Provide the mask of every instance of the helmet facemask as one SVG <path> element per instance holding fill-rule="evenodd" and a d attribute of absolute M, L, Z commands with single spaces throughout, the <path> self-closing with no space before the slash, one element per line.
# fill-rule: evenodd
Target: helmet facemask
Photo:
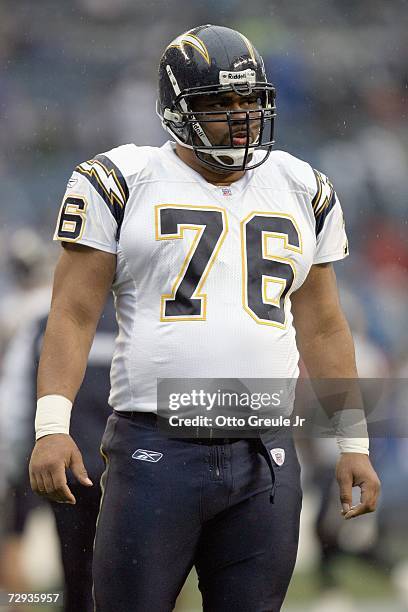
<path fill-rule="evenodd" d="M 276 114 L 274 87 L 270 83 L 254 81 L 255 73 L 249 70 L 251 78 L 238 84 L 229 82 L 180 90 L 170 66 L 167 66 L 167 72 L 176 95 L 172 107 L 164 110 L 162 117 L 163 126 L 171 133 L 179 144 L 192 150 L 201 162 L 213 169 L 229 172 L 252 169 L 262 164 L 270 154 L 273 143 L 274 121 Z M 232 92 L 243 98 L 258 95 L 260 102 L 256 108 L 247 110 L 214 110 L 197 111 L 197 102 L 203 101 L 210 96 L 222 96 Z M 226 123 L 226 142 L 222 144 L 211 142 L 208 132 L 213 124 Z M 252 162 L 254 150 L 264 150 L 264 155 L 256 162 Z M 239 132 L 242 143 L 234 144 L 234 136 Z M 222 81 L 222 73 L 219 80 Z"/>

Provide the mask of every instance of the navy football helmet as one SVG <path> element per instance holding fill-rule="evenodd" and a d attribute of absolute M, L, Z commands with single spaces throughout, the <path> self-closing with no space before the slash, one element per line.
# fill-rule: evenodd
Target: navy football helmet
<path fill-rule="evenodd" d="M 262 58 L 247 38 L 238 32 L 225 27 L 206 25 L 195 28 L 177 37 L 164 51 L 159 66 L 159 95 L 157 103 L 157 111 L 163 126 L 179 144 L 193 150 L 200 161 L 213 168 L 231 171 L 253 169 L 267 160 L 273 144 L 274 120 L 276 114 L 274 86 L 267 81 Z M 224 95 L 233 92 L 243 97 L 248 96 L 256 100 L 256 106 L 243 103 L 239 110 L 214 110 L 196 111 L 197 100 L 205 100 L 204 96 Z M 206 128 L 209 124 L 220 121 L 227 123 L 229 134 L 228 142 L 223 144 L 211 143 Z M 258 149 L 264 150 L 261 159 L 253 160 L 253 152 Z M 240 138 L 233 137 L 239 132 Z"/>

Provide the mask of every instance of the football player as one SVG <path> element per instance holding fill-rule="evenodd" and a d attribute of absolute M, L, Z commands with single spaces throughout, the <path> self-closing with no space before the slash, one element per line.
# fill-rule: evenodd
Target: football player
<path fill-rule="evenodd" d="M 299 350 L 312 378 L 356 378 L 352 338 L 339 304 L 332 262 L 344 258 L 348 253 L 341 206 L 328 177 L 285 152 L 274 151 L 275 89 L 267 80 L 262 59 L 247 37 L 229 28 L 205 25 L 181 34 L 165 50 L 160 61 L 158 113 L 172 140 L 160 148 L 126 144 L 78 165 L 69 180 L 54 235 L 65 246 L 56 269 L 53 300 L 39 369 L 35 448 L 31 457 L 30 476 L 33 490 L 58 502 L 76 503 L 64 477 L 67 466 L 84 486 L 91 486 L 81 455 L 68 430 L 72 403 L 80 387 L 90 344 L 108 291 L 113 290 L 119 327 L 111 373 L 110 405 L 113 409 L 101 444 L 107 467 L 101 481 L 103 494 L 96 535 L 94 561 L 94 597 L 97 612 L 170 611 L 192 565 L 196 565 L 205 611 L 280 611 L 295 563 L 301 505 L 300 469 L 292 439 L 276 431 L 268 438 L 179 439 L 165 435 L 157 424 L 157 380 L 165 378 L 297 378 Z M 337 473 L 345 519 L 375 510 L 380 483 L 368 459 L 368 439 L 341 438 Z M 351 507 L 352 485 L 361 486 L 361 502 Z"/>

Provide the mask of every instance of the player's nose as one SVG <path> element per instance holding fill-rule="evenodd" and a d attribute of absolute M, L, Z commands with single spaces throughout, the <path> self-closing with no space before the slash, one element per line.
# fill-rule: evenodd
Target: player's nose
<path fill-rule="evenodd" d="M 234 124 L 244 122 L 246 122 L 247 116 L 246 110 L 242 108 L 242 105 L 240 101 L 237 101 L 232 103 L 230 107 L 230 111 L 234 111 L 232 117 Z"/>
<path fill-rule="evenodd" d="M 243 104 L 241 100 L 236 100 L 231 103 L 230 110 L 234 111 L 239 112 L 245 117 L 245 110 L 242 105 Z"/>

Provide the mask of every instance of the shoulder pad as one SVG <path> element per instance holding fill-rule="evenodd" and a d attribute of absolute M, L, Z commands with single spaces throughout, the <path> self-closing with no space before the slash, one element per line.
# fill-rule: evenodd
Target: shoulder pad
<path fill-rule="evenodd" d="M 312 168 L 308 163 L 284 151 L 275 151 L 271 154 L 272 162 L 278 166 L 282 174 L 293 189 L 305 191 L 312 197 L 313 197 L 316 191 L 316 182 Z"/>
<path fill-rule="evenodd" d="M 85 176 L 107 205 L 120 227 L 123 219 L 125 209 L 129 196 L 129 190 L 134 180 L 147 165 L 150 158 L 150 151 L 154 147 L 138 147 L 133 144 L 127 144 L 112 149 L 78 165 L 75 171 Z"/>
<path fill-rule="evenodd" d="M 331 182 L 326 175 L 321 172 L 314 169 L 306 162 L 297 158 L 286 152 L 280 151 L 276 151 L 271 154 L 272 162 L 277 166 L 289 185 L 294 190 L 301 191 L 307 194 L 315 220 L 316 236 L 320 233 L 323 227 L 326 217 L 335 205 L 337 200 L 335 191 Z"/>
<path fill-rule="evenodd" d="M 120 170 L 123 176 L 127 179 L 139 174 L 148 166 L 154 150 L 158 150 L 154 147 L 146 146 L 139 147 L 132 143 L 114 148 L 104 153 L 103 155 L 109 158 Z"/>

